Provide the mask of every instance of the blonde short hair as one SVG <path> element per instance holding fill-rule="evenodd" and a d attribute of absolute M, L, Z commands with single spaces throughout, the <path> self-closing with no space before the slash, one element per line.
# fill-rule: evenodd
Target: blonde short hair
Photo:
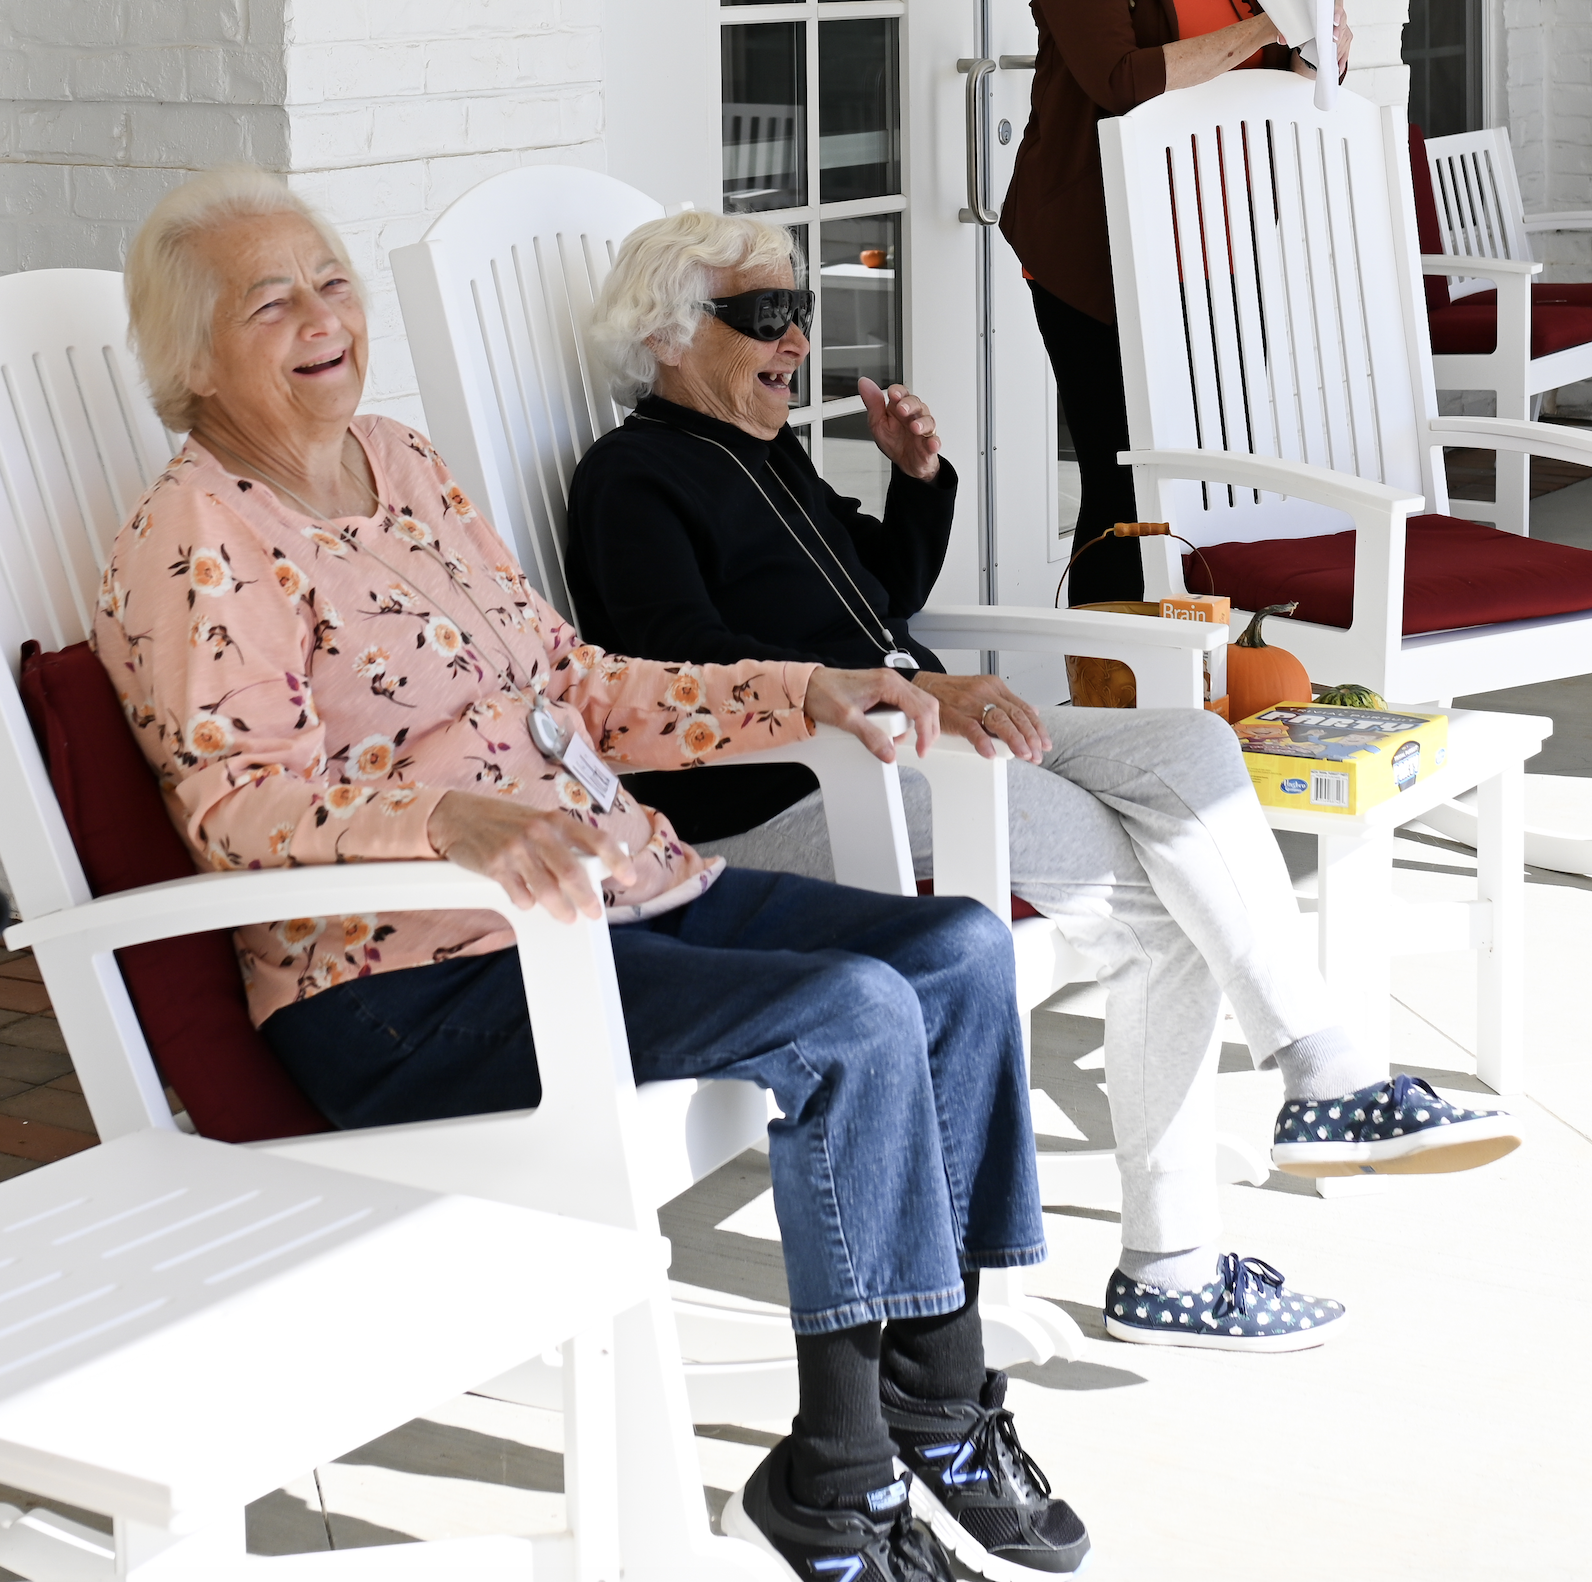
<path fill-rule="evenodd" d="M 198 416 L 199 401 L 190 382 L 210 350 L 213 321 L 221 283 L 191 244 L 198 237 L 240 219 L 285 213 L 298 215 L 314 227 L 358 291 L 361 287 L 342 239 L 332 226 L 278 177 L 251 165 L 229 165 L 206 172 L 167 193 L 156 205 L 136 235 L 128 251 L 124 279 L 130 318 L 129 341 L 139 360 L 156 410 L 168 430 L 186 432 Z"/>
<path fill-rule="evenodd" d="M 788 261 L 799 271 L 800 261 L 792 234 L 784 228 L 750 216 L 724 216 L 705 211 L 690 210 L 636 227 L 624 240 L 615 263 L 596 300 L 591 332 L 593 348 L 603 365 L 613 399 L 629 407 L 654 387 L 658 363 L 649 339 L 672 353 L 689 347 L 703 316 L 697 304 L 711 296 L 715 271 L 768 266 Z"/>

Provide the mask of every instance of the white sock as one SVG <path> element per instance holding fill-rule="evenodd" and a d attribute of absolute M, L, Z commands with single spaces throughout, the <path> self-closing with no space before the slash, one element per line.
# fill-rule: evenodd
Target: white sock
<path fill-rule="evenodd" d="M 1137 1283 L 1153 1286 L 1161 1290 L 1184 1291 L 1194 1290 L 1213 1281 L 1220 1255 L 1213 1243 L 1193 1248 L 1172 1252 L 1149 1252 L 1123 1248 L 1119 1260 L 1120 1271 Z"/>

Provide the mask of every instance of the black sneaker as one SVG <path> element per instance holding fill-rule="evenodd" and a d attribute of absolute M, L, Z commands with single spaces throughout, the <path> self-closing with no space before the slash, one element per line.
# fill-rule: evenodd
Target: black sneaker
<path fill-rule="evenodd" d="M 958 1560 L 992 1582 L 1032 1582 L 1034 1573 L 1076 1573 L 1091 1548 L 1083 1523 L 1063 1500 L 1052 1498 L 1048 1479 L 1020 1444 L 1011 1412 L 1003 1406 L 1008 1381 L 1004 1372 L 989 1371 L 980 1401 L 920 1402 L 905 1395 L 886 1378 L 881 1378 L 881 1406 L 901 1462 L 913 1479 L 909 1495 L 914 1511 Z"/>
<path fill-rule="evenodd" d="M 722 1524 L 726 1534 L 746 1541 L 779 1559 L 798 1582 L 954 1582 L 940 1545 L 913 1519 L 907 1488 L 910 1476 L 846 1502 L 846 1508 L 815 1509 L 800 1505 L 789 1495 L 789 1438 L 779 1443 L 724 1508 Z"/>

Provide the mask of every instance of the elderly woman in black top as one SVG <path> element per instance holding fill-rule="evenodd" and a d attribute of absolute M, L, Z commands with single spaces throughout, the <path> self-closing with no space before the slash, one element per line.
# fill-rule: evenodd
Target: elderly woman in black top
<path fill-rule="evenodd" d="M 902 388 L 859 383 L 873 436 L 893 468 L 882 522 L 827 486 L 786 424 L 792 376 L 807 355 L 812 296 L 796 287 L 789 234 L 758 219 L 690 212 L 642 226 L 627 239 L 597 304 L 594 330 L 629 419 L 591 448 L 573 480 L 567 570 L 583 628 L 595 641 L 628 653 L 705 664 L 728 656 L 901 667 L 939 699 L 941 724 L 992 753 L 999 738 L 1016 754 L 1008 778 L 1012 886 L 1097 964 L 1107 992 L 1106 1069 L 1124 1193 L 1121 1259 L 1106 1292 L 1106 1327 L 1121 1340 L 1272 1350 L 1318 1344 L 1337 1330 L 1340 1304 L 1290 1294 L 1270 1266 L 1221 1252 L 1213 1166 L 1212 1033 L 1225 991 L 1257 1057 L 1281 1067 L 1287 1097 L 1277 1121 L 1275 1162 L 1295 1174 L 1461 1168 L 1493 1156 L 1503 1120 L 1450 1109 L 1430 1093 L 1394 1124 L 1385 1071 L 1331 1015 L 1320 976 L 1302 948 L 1290 883 L 1227 724 L 1208 712 L 1032 708 L 993 677 L 950 677 L 907 628 L 935 580 L 947 545 L 956 481 L 925 404 Z M 801 769 L 747 767 L 732 776 L 658 775 L 639 794 L 664 809 L 689 841 L 738 865 L 833 876 L 820 800 Z M 901 784 L 919 875 L 931 872 L 929 797 L 924 777 L 904 766 Z"/>

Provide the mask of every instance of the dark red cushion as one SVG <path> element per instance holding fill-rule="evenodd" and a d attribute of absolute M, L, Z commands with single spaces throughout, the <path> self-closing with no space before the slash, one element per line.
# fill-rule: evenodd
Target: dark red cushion
<path fill-rule="evenodd" d="M 1534 282 L 1531 287 L 1531 299 L 1534 307 L 1558 305 L 1592 309 L 1592 282 Z M 1496 304 L 1496 291 L 1491 288 L 1464 295 L 1458 301 L 1464 304 Z"/>
<path fill-rule="evenodd" d="M 148 943 L 117 951 L 118 963 L 150 1048 L 166 1080 L 175 1087 L 201 1135 L 225 1141 L 244 1142 L 326 1131 L 332 1127 L 297 1087 L 250 1020 L 231 934 L 224 929 Z M 167 813 L 158 785 L 133 736 L 107 674 L 86 642 L 49 654 L 30 642 L 23 647 L 22 697 L 48 765 L 51 781 L 91 890 L 95 896 L 193 875 L 193 860 Z"/>
<path fill-rule="evenodd" d="M 1436 514 L 1410 518 L 1406 542 L 1404 635 L 1410 635 L 1592 610 L 1592 551 L 1534 540 L 1475 523 Z M 1355 536 L 1353 531 L 1314 537 L 1204 546 L 1201 552 L 1220 592 L 1245 611 L 1297 600 L 1296 619 L 1347 629 L 1352 620 Z M 1206 585 L 1192 555 L 1184 557 L 1185 576 Z"/>
<path fill-rule="evenodd" d="M 1435 354 L 1488 354 L 1497 348 L 1497 312 L 1495 294 L 1490 291 L 1461 298 L 1448 306 L 1428 312 L 1432 347 Z M 1583 306 L 1532 303 L 1530 357 L 1537 358 L 1592 342 L 1592 303 Z M 1486 302 L 1478 300 L 1484 295 L 1494 300 Z"/>
<path fill-rule="evenodd" d="M 1409 127 L 1409 150 L 1419 250 L 1423 254 L 1434 255 L 1443 253 L 1441 230 L 1423 133 L 1418 125 L 1411 123 Z M 1447 307 L 1450 300 L 1447 276 L 1427 275 L 1423 277 L 1428 311 L 1432 312 Z"/>
<path fill-rule="evenodd" d="M 1042 913 L 1013 892 L 1010 896 L 1010 918 L 1013 923 L 1029 918 L 1042 917 Z M 916 881 L 917 888 L 919 895 L 934 895 L 933 879 L 921 879 Z"/>

